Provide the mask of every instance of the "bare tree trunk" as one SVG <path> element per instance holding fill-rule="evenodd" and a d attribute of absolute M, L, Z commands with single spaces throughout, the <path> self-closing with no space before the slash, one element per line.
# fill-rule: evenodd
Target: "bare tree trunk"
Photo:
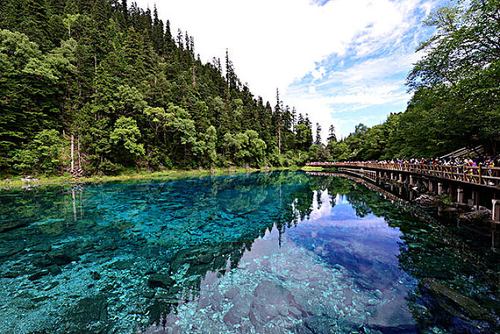
<path fill-rule="evenodd" d="M 78 167 L 80 171 L 81 169 L 81 157 L 80 144 L 79 135 L 77 138 L 77 142 L 78 158 Z"/>
<path fill-rule="evenodd" d="M 71 166 L 70 171 L 73 175 L 74 171 L 74 135 L 71 135 Z"/>
<path fill-rule="evenodd" d="M 282 128 L 278 127 L 278 152 L 281 156 L 281 129 Z"/>

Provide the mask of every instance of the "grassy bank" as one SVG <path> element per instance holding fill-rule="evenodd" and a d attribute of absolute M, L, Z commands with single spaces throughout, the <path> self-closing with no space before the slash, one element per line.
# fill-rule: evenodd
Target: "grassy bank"
<path fill-rule="evenodd" d="M 322 167 L 306 166 L 302 167 L 301 170 L 308 172 L 319 172 L 324 171 L 326 170 Z"/>
<path fill-rule="evenodd" d="M 298 170 L 298 167 L 291 167 L 287 168 L 268 168 L 264 169 L 244 168 L 220 168 L 209 170 L 170 170 L 154 172 L 142 171 L 128 171 L 115 176 L 94 176 L 78 178 L 74 178 L 69 175 L 63 176 L 40 176 L 30 182 L 23 180 L 22 176 L 0 179 L 0 190 L 4 190 L 20 188 L 28 186 L 44 186 L 67 185 L 88 183 L 122 182 L 129 181 L 152 180 L 170 180 L 188 177 L 195 177 L 224 175 L 262 171 Z"/>

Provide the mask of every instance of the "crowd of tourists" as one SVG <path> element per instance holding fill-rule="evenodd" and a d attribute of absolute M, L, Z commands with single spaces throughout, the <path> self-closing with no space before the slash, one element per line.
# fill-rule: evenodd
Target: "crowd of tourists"
<path fill-rule="evenodd" d="M 423 158 L 401 159 L 366 161 L 361 162 L 357 161 L 345 161 L 345 163 L 362 163 L 391 164 L 398 164 L 402 165 L 409 164 L 421 165 L 436 166 L 445 166 L 468 167 L 477 167 L 481 166 L 485 168 L 489 168 L 500 167 L 500 155 L 494 157 L 482 157 L 473 159 L 469 158 L 441 158 L 427 159 Z M 324 163 L 326 162 L 313 162 L 308 164 L 312 166 L 317 165 L 334 164 L 338 164 L 338 162 Z"/>
<path fill-rule="evenodd" d="M 474 159 L 468 158 L 457 158 L 437 159 L 439 158 L 431 159 L 413 159 L 403 160 L 399 159 L 393 160 L 371 161 L 377 163 L 394 163 L 403 165 L 404 164 L 416 164 L 434 166 L 446 166 L 469 167 L 476 167 L 493 168 L 500 165 L 500 156 L 495 157 L 482 157 Z"/>
<path fill-rule="evenodd" d="M 347 161 L 343 163 L 350 164 L 393 164 L 398 165 L 402 168 L 407 165 L 415 165 L 437 167 L 443 166 L 444 167 L 457 167 L 453 168 L 455 173 L 463 173 L 472 175 L 481 173 L 483 175 L 495 176 L 500 175 L 500 172 L 494 170 L 496 168 L 500 168 L 500 155 L 496 156 L 486 156 L 473 159 L 471 158 L 439 158 L 429 159 L 421 158 L 382 160 L 358 162 L 360 161 Z M 321 162 L 319 163 L 313 162 L 308 164 L 309 166 L 323 165 L 331 165 L 340 164 L 333 162 L 329 163 Z"/>

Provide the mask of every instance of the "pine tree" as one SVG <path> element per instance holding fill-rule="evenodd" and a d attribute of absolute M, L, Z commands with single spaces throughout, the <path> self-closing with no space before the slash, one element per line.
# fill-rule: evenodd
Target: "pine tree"
<path fill-rule="evenodd" d="M 328 141 L 328 143 L 335 142 L 337 142 L 337 138 L 336 136 L 335 129 L 334 125 L 330 125 L 329 130 L 329 134 L 327 139 Z"/>
<path fill-rule="evenodd" d="M 152 39 L 154 45 L 155 51 L 160 54 L 163 54 L 165 51 L 165 47 L 164 42 L 165 44 L 164 35 L 164 28 L 163 21 L 160 20 L 158 16 L 158 11 L 156 5 L 154 6 L 153 17 Z"/>
<path fill-rule="evenodd" d="M 282 148 L 282 143 L 283 121 L 283 103 L 280 99 L 279 89 L 277 89 L 276 92 L 276 98 L 277 102 L 274 111 L 273 117 L 275 130 L 275 134 L 277 139 L 277 142 L 278 154 L 281 154 Z"/>
<path fill-rule="evenodd" d="M 183 38 L 183 34 L 181 29 L 178 29 L 177 38 L 177 46 L 181 51 L 184 50 Z"/>
<path fill-rule="evenodd" d="M 115 173 L 121 168 L 139 165 L 151 168 L 182 166 L 188 168 L 213 165 L 222 161 L 227 139 L 233 153 L 228 163 L 261 165 L 277 152 L 284 155 L 290 149 L 308 150 L 311 131 L 302 117 L 297 123 L 294 109 L 284 104 L 277 91 L 276 108 L 261 98 L 253 96 L 247 84 L 242 85 L 227 50 L 225 65 L 217 58 L 210 64 L 204 64 L 195 55 L 194 37 L 179 30 L 177 37 L 172 36 L 170 21 L 161 21 L 157 8 L 143 10 L 134 2 L 128 4 L 126 0 L 19 0 L 3 0 L 0 14 L 1 28 L 24 32 L 28 35 L 11 35 L 0 31 L 1 56 L 8 66 L 1 68 L 0 95 L 0 173 L 12 172 L 17 160 L 14 153 L 32 149 L 34 138 L 47 138 L 56 145 L 59 140 L 51 140 L 63 133 L 74 136 L 81 145 L 82 167 L 89 173 Z M 284 157 L 270 160 L 274 163 L 282 164 Z M 241 147 L 241 152 L 236 152 L 235 147 Z"/>
<path fill-rule="evenodd" d="M 128 18 L 129 14 L 128 11 L 128 7 L 127 0 L 122 0 L 122 3 L 121 8 L 123 17 L 126 25 L 124 26 L 127 27 L 128 23 Z"/>
<path fill-rule="evenodd" d="M 22 13 L 22 20 L 20 23 L 20 30 L 24 33 L 29 36 L 31 40 L 35 42 L 40 46 L 42 50 L 49 50 L 54 46 L 49 35 L 49 21 L 47 12 L 48 10 L 48 6 L 46 0 L 26 0 Z"/>
<path fill-rule="evenodd" d="M 316 123 L 316 133 L 315 144 L 317 145 L 321 145 L 321 133 L 322 129 L 320 124 L 318 123 Z"/>
<path fill-rule="evenodd" d="M 0 18 L 0 29 L 7 29 L 15 31 L 19 31 L 22 23 L 25 18 L 25 5 L 23 1 L 13 0 L 5 0 L 1 3 Z"/>

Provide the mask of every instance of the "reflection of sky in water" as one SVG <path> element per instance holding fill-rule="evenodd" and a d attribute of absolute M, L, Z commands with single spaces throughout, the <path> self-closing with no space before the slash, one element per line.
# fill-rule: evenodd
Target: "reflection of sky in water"
<path fill-rule="evenodd" d="M 362 276 L 371 272 L 375 265 L 383 265 L 385 270 L 388 270 L 395 275 L 399 275 L 399 270 L 397 270 L 400 238 L 401 234 L 399 230 L 388 226 L 384 219 L 371 214 L 362 218 L 357 217 L 354 209 L 344 197 L 338 196 L 332 201 L 327 191 L 323 191 L 320 196 L 321 200 L 321 206 L 316 199 L 313 204 L 314 209 L 309 218 L 303 221 L 296 227 L 287 231 L 287 236 L 296 243 L 316 253 L 331 265 L 340 264 Z M 375 271 L 372 275 L 378 275 Z"/>
<path fill-rule="evenodd" d="M 316 195 L 313 204 L 313 211 L 308 219 L 303 220 L 297 227 L 286 231 L 286 236 L 298 245 L 312 251 L 329 265 L 334 267 L 339 265 L 346 269 L 360 287 L 364 289 L 381 291 L 392 303 L 392 310 L 385 308 L 382 312 L 393 312 L 392 316 L 402 317 L 411 323 L 405 300 L 408 290 L 405 284 L 412 286 L 412 280 L 399 267 L 398 256 L 400 252 L 399 247 L 402 242 L 400 238 L 401 232 L 397 229 L 388 226 L 384 219 L 370 214 L 362 218 L 358 217 L 355 210 L 348 201 L 347 197 L 338 195 L 332 199 L 327 190 Z M 317 195 L 321 200 L 319 205 Z"/>
<path fill-rule="evenodd" d="M 415 281 L 398 268 L 400 232 L 388 226 L 384 219 L 370 215 L 360 219 L 345 196 L 338 196 L 332 200 L 327 191 L 315 193 L 310 216 L 295 227 L 289 228 L 281 238 L 281 247 L 279 233 L 275 228 L 254 242 L 250 251 L 245 251 L 238 267 L 219 279 L 215 273 L 208 273 L 202 282 L 199 298 L 181 306 L 177 315 L 171 313 L 167 319 L 166 331 L 189 328 L 195 332 L 202 329 L 208 332 L 229 332 L 284 333 L 285 329 L 298 331 L 312 328 L 319 333 L 328 332 L 350 332 L 364 326 L 384 332 L 411 333 L 416 331 L 414 321 L 407 307 L 406 298 L 410 289 L 414 288 Z"/>
<path fill-rule="evenodd" d="M 169 182 L 107 184 L 68 189 L 54 188 L 29 192 L 0 193 L 0 288 L 0 333 L 83 333 L 102 332 L 137 333 L 138 329 L 151 333 L 415 333 L 415 321 L 426 330 L 457 328 L 455 318 L 433 319 L 433 314 L 451 314 L 447 299 L 438 297 L 440 292 L 422 290 L 422 279 L 431 278 L 435 285 L 448 283 L 455 293 L 482 297 L 493 306 L 497 289 L 484 274 L 494 263 L 483 250 L 463 252 L 462 241 L 435 223 L 414 218 L 370 191 L 338 178 L 311 178 L 302 173 L 257 173 L 245 175 L 180 180 Z M 402 269 L 419 279 L 419 284 Z M 407 305 L 412 308 L 413 319 Z"/>

